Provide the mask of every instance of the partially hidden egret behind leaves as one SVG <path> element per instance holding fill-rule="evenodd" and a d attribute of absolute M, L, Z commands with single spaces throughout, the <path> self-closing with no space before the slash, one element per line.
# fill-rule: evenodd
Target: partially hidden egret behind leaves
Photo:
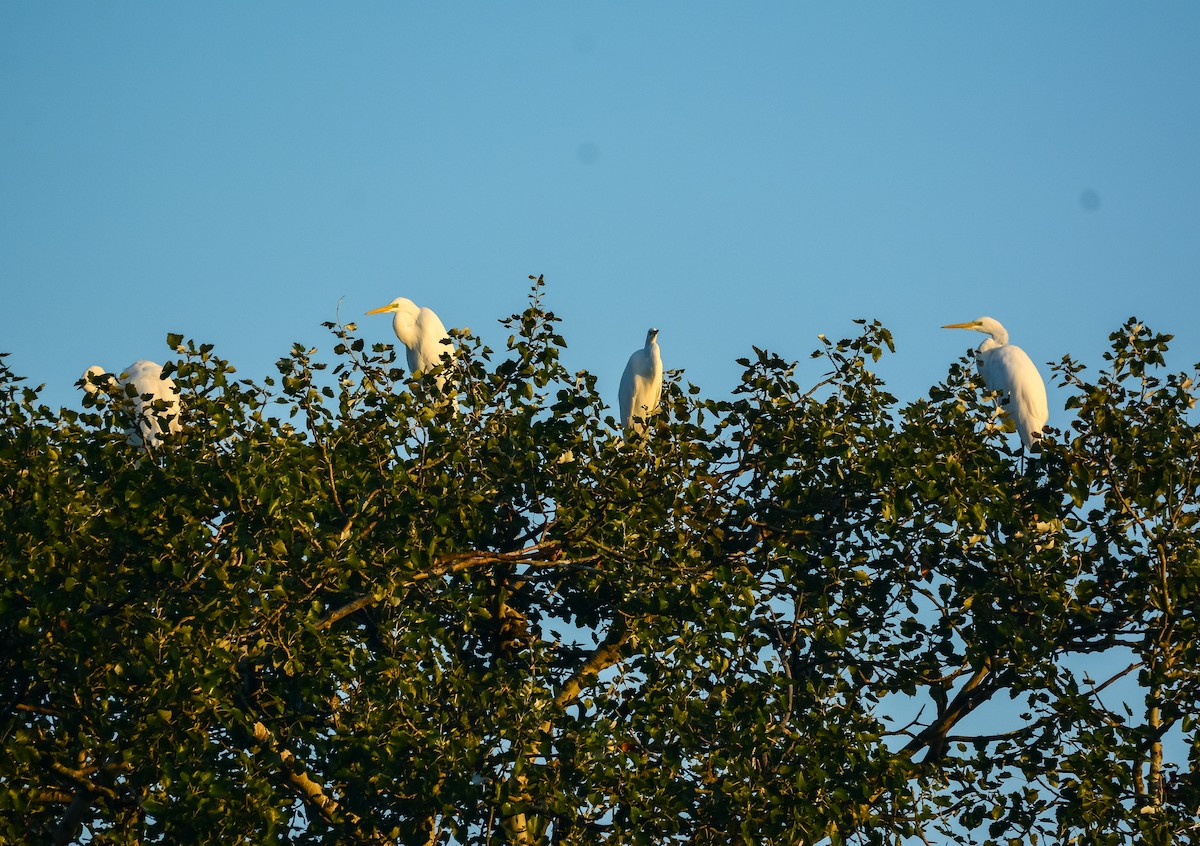
<path fill-rule="evenodd" d="M 941 328 L 969 329 L 989 335 L 976 350 L 977 366 L 987 388 L 999 393 L 1002 408 L 1012 418 L 1024 448 L 1030 448 L 1041 433 L 1049 417 L 1047 398 L 1044 381 L 1031 359 L 1021 348 L 1008 343 L 1008 332 L 997 320 L 985 316 L 970 322 L 946 325 Z"/>
<path fill-rule="evenodd" d="M 112 395 L 129 411 L 134 424 L 126 429 L 129 443 L 139 446 L 144 444 L 154 447 L 159 445 L 162 433 L 178 433 L 182 426 L 179 413 L 180 408 L 177 385 L 170 377 L 164 377 L 160 364 L 147 360 L 136 360 L 116 378 L 99 366 L 92 366 L 85 371 L 82 381 L 82 388 L 91 395 L 102 389 Z M 166 406 L 160 410 L 154 407 L 160 400 Z"/>
<path fill-rule="evenodd" d="M 660 349 L 657 342 L 658 330 L 652 328 L 648 332 L 644 348 L 637 350 L 630 356 L 620 383 L 619 400 L 622 428 L 645 431 L 645 420 L 658 409 L 662 392 L 663 369 Z"/>
<path fill-rule="evenodd" d="M 410 376 L 430 370 L 440 362 L 444 353 L 453 356 L 453 350 L 449 343 L 449 336 L 443 323 L 431 309 L 417 306 L 411 299 L 399 297 L 387 305 L 367 312 L 367 315 L 393 312 L 393 329 L 397 337 L 405 347 Z M 437 383 L 440 389 L 444 383 L 444 377 L 438 376 Z"/>

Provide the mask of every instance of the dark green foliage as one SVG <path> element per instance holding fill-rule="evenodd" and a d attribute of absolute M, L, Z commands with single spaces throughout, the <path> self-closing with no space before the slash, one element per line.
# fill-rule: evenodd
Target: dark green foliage
<path fill-rule="evenodd" d="M 555 317 L 541 308 L 539 278 L 529 310 L 506 321 L 512 335 L 500 355 L 463 333 L 442 394 L 433 375 L 407 382 L 389 346 L 367 347 L 351 327 L 336 325 L 332 367 L 299 345 L 280 361 L 277 381 L 243 382 L 211 350 L 172 335 L 185 427 L 153 453 L 125 442 L 112 410 L 86 399 L 84 413 L 46 410 L 0 361 L 0 839 L 6 842 L 183 843 L 899 843 L 913 836 L 985 843 L 1185 843 L 1195 841 L 1200 795 L 1197 502 L 1200 453 L 1191 379 L 1163 372 L 1166 341 L 1132 321 L 1114 335 L 1108 369 L 1091 383 L 1070 359 L 1055 368 L 1071 395 L 1069 419 L 1022 471 L 965 361 L 924 399 L 900 406 L 868 368 L 893 345 L 884 327 L 863 322 L 860 336 L 818 349 L 830 372 L 816 387 L 798 385 L 792 364 L 757 349 L 731 401 L 705 401 L 673 374 L 648 436 L 618 436 L 588 374 L 563 371 Z"/>

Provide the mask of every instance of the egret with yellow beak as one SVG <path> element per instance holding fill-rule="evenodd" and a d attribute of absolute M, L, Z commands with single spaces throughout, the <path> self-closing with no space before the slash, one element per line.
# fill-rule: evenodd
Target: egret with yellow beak
<path fill-rule="evenodd" d="M 441 362 L 443 355 L 454 356 L 449 336 L 443 323 L 431 309 L 417 306 L 411 299 L 399 297 L 387 305 L 367 312 L 367 314 L 393 313 L 393 329 L 398 339 L 405 346 L 410 376 L 426 372 Z M 442 386 L 444 379 L 439 376 L 438 385 Z"/>
<path fill-rule="evenodd" d="M 969 322 L 952 324 L 941 327 L 977 331 L 989 336 L 976 350 L 977 366 L 987 388 L 1000 394 L 1001 408 L 1013 421 L 1024 448 L 1030 448 L 1039 436 L 1049 417 L 1046 391 L 1043 379 L 1029 356 L 1021 348 L 1008 343 L 1008 333 L 997 320 L 985 316 Z"/>

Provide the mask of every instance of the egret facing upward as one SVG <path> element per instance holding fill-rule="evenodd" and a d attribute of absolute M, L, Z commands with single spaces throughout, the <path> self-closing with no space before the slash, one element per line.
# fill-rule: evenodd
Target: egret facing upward
<path fill-rule="evenodd" d="M 127 402 L 136 426 L 126 429 L 130 444 L 157 446 L 164 431 L 173 434 L 179 432 L 182 426 L 179 414 L 178 388 L 172 379 L 163 376 L 161 365 L 147 360 L 136 360 L 116 379 L 99 366 L 91 366 L 84 372 L 82 388 L 91 395 L 102 389 L 113 394 L 123 403 Z M 165 410 L 159 411 L 152 407 L 158 400 L 165 403 Z"/>
<path fill-rule="evenodd" d="M 652 328 L 648 332 L 644 348 L 634 352 L 630 357 L 621 379 L 619 397 L 621 424 L 625 429 L 634 428 L 645 431 L 645 420 L 658 409 L 661 397 L 663 370 L 660 348 L 657 342 L 658 330 Z"/>
<path fill-rule="evenodd" d="M 410 375 L 430 370 L 440 362 L 443 354 L 454 355 L 449 342 L 449 336 L 443 323 L 431 309 L 418 306 L 409 299 L 400 296 L 387 305 L 367 312 L 368 315 L 389 312 L 393 313 L 393 329 L 398 339 L 405 346 Z M 438 382 L 440 388 L 445 379 L 439 377 Z"/>
<path fill-rule="evenodd" d="M 971 322 L 948 325 L 941 327 L 974 330 L 990 336 L 982 342 L 976 351 L 977 367 L 988 389 L 1000 393 L 1003 410 L 1013 419 L 1024 448 L 1029 448 L 1039 436 L 1049 417 L 1047 398 L 1044 382 L 1032 360 L 1021 348 L 1008 343 L 1008 333 L 1000 323 L 991 317 L 981 317 Z"/>

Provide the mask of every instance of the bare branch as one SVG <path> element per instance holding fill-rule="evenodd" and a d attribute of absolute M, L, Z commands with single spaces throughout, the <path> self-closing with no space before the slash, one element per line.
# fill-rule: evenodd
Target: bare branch
<path fill-rule="evenodd" d="M 984 662 L 933 722 L 902 748 L 901 754 L 911 756 L 922 747 L 927 747 L 926 763 L 933 763 L 944 753 L 948 731 L 1001 687 L 999 679 L 991 670 L 991 659 Z"/>
<path fill-rule="evenodd" d="M 79 788 L 52 836 L 53 846 L 67 846 L 75 837 L 80 827 L 83 818 L 91 804 L 91 795 L 86 788 Z"/>
<path fill-rule="evenodd" d="M 523 564 L 529 566 L 564 568 L 579 568 L 598 560 L 600 556 L 591 556 L 579 559 L 570 559 L 559 557 L 560 549 L 555 542 L 537 544 L 512 552 L 473 552 L 453 553 L 437 558 L 432 566 L 414 573 L 407 579 L 407 584 L 411 585 L 450 574 L 487 566 L 502 564 Z M 320 631 L 328 629 L 341 620 L 361 609 L 375 605 L 380 600 L 372 594 L 365 594 L 328 613 L 316 626 Z"/>
<path fill-rule="evenodd" d="M 621 649 L 630 637 L 630 632 L 622 619 L 614 620 L 605 639 L 585 662 L 564 684 L 555 698 L 555 704 L 559 707 L 566 707 L 575 701 L 586 686 L 592 683 L 603 670 L 618 663 L 621 657 Z M 543 728 L 549 732 L 548 725 Z"/>
<path fill-rule="evenodd" d="M 294 754 L 279 743 L 271 731 L 260 721 L 256 721 L 253 727 L 253 737 L 257 742 L 270 749 L 279 757 L 284 775 L 303 801 L 316 810 L 321 817 L 331 824 L 339 824 L 339 816 L 360 831 L 365 841 L 377 843 L 389 843 L 387 839 L 365 824 L 364 820 L 352 812 L 342 810 L 338 802 L 327 794 L 323 786 L 301 770 Z"/>

